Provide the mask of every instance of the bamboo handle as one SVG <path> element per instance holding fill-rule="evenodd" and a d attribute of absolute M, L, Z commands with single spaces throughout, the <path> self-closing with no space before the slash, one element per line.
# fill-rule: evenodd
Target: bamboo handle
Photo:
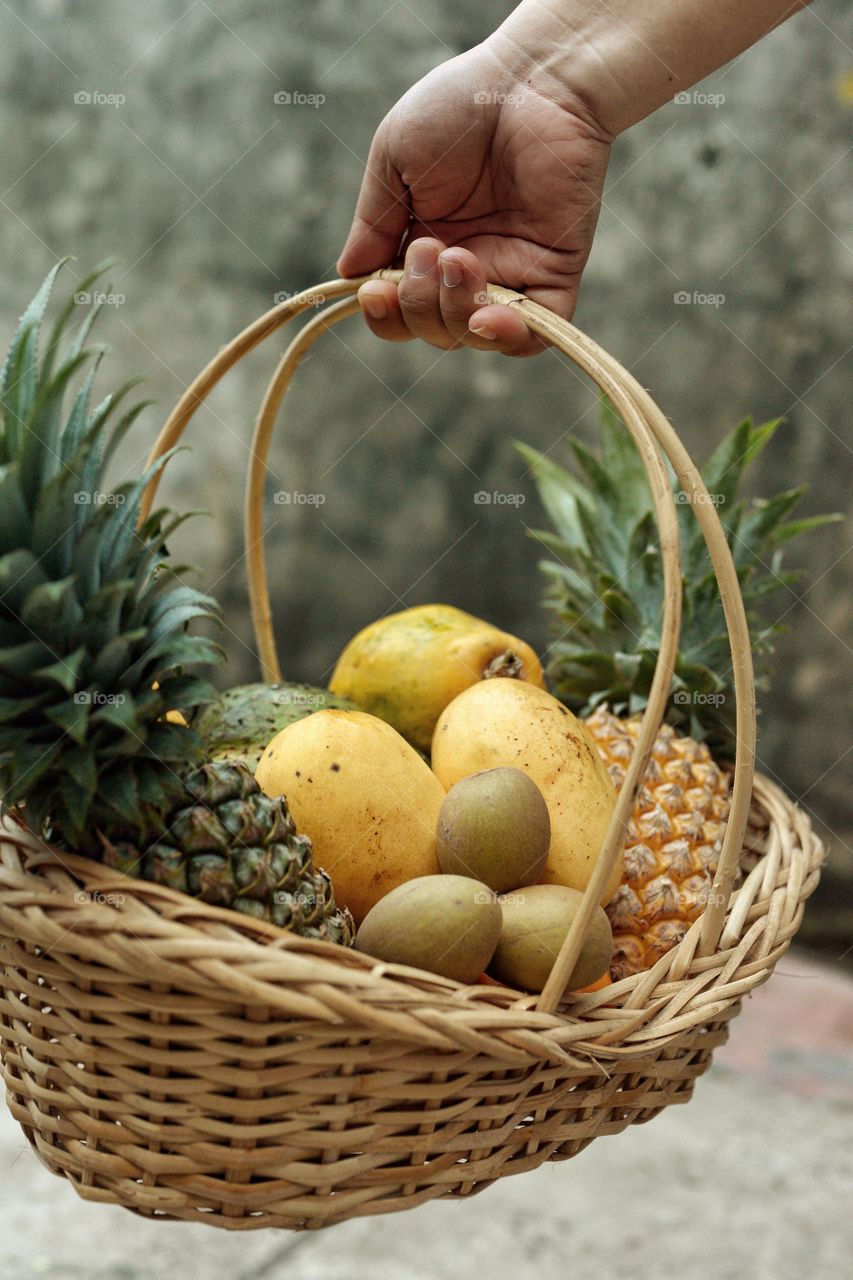
<path fill-rule="evenodd" d="M 736 702 L 736 756 L 731 806 L 718 869 L 696 943 L 701 955 L 713 951 L 719 941 L 747 822 L 755 761 L 755 703 L 751 647 L 739 582 L 722 525 L 698 471 L 672 427 L 643 387 L 612 357 L 572 325 L 513 290 L 494 284 L 487 285 L 488 301 L 516 308 L 530 329 L 568 355 L 610 399 L 638 449 L 649 483 L 659 532 L 664 578 L 664 601 L 659 655 L 637 741 L 597 863 L 570 931 L 562 945 L 536 1007 L 543 1012 L 553 1012 L 563 996 L 590 921 L 624 843 L 626 829 L 667 704 L 677 655 L 682 591 L 678 525 L 672 489 L 660 452 L 669 459 L 683 488 L 691 498 L 719 583 L 732 652 Z M 264 680 L 281 679 L 273 629 L 263 545 L 263 487 L 272 432 L 285 394 L 302 357 L 322 333 L 360 308 L 354 296 L 365 279 L 401 280 L 402 271 L 387 269 L 353 280 L 334 280 L 304 291 L 259 318 L 218 353 L 184 393 L 160 433 L 148 462 L 153 462 L 176 443 L 200 403 L 240 358 L 288 321 L 317 304 L 317 300 L 345 299 L 309 320 L 287 348 L 266 391 L 255 426 L 247 479 L 244 526 L 252 615 Z M 154 476 L 144 495 L 141 519 L 149 512 L 160 476 Z"/>

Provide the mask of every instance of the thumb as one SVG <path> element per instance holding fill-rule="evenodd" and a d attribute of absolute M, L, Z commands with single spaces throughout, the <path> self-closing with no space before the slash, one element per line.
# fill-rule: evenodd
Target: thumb
<path fill-rule="evenodd" d="M 409 193 L 377 134 L 372 145 L 362 182 L 352 224 L 337 264 L 338 272 L 345 277 L 361 275 L 390 265 L 397 255 L 401 241 L 410 221 Z"/>

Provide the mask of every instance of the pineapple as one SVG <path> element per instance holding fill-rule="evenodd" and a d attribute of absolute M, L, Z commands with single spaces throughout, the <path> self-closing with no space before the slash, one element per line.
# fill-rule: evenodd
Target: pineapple
<path fill-rule="evenodd" d="M 184 777 L 183 790 L 190 799 L 165 816 L 166 828 L 141 856 L 136 847 L 104 841 L 104 862 L 119 870 L 175 889 L 215 905 L 230 908 L 292 930 L 305 937 L 351 945 L 355 930 L 349 910 L 337 910 L 330 879 L 325 871 L 313 868 L 311 840 L 298 833 L 284 797 L 270 798 L 263 793 L 245 764 L 220 760 L 204 764 Z"/>
<path fill-rule="evenodd" d="M 210 639 L 187 631 L 190 621 L 216 618 L 215 602 L 181 580 L 186 567 L 169 564 L 164 542 L 184 519 L 163 508 L 138 525 L 141 496 L 152 471 L 110 490 L 104 476 L 116 448 L 143 405 L 136 404 L 115 421 L 114 414 L 133 383 L 89 407 L 100 352 L 85 347 L 98 307 L 89 310 L 72 340 L 67 335 L 76 310 L 73 299 L 61 310 L 43 354 L 39 353 L 39 335 L 58 263 L 22 317 L 0 378 L 0 798 L 6 807 L 22 809 L 30 830 L 73 851 L 110 862 L 131 873 L 174 885 L 201 898 L 285 924 L 303 933 L 351 942 L 353 929 L 347 912 L 337 912 L 327 877 L 312 870 L 308 838 L 297 836 L 284 802 L 268 802 L 245 766 L 204 765 L 201 739 L 174 710 L 189 714 L 213 694 L 207 681 L 186 668 L 208 668 L 222 656 Z M 68 408 L 62 406 L 73 378 L 86 370 Z M 89 288 L 97 273 L 77 287 Z"/>
<path fill-rule="evenodd" d="M 626 837 L 623 880 L 606 909 L 615 938 L 611 974 L 614 981 L 648 967 L 680 941 L 689 926 L 703 911 L 718 863 L 729 805 L 730 774 L 713 761 L 708 747 L 665 723 L 657 737 Z M 642 717 L 619 718 L 603 704 L 585 719 L 618 790 L 634 748 Z"/>
<path fill-rule="evenodd" d="M 557 696 L 585 720 L 618 788 L 632 754 L 658 654 L 663 594 L 662 566 L 651 499 L 639 454 L 608 402 L 603 401 L 600 425 L 601 448 L 599 457 L 576 441 L 572 445 L 582 479 L 524 445 L 518 446 L 531 468 L 554 531 L 532 533 L 553 555 L 541 563 L 548 582 L 544 605 L 554 616 L 548 675 Z M 675 490 L 681 529 L 684 617 L 667 718 L 657 739 L 627 833 L 623 881 L 607 908 L 614 933 L 613 979 L 646 969 L 677 943 L 702 911 L 717 867 L 728 812 L 735 709 L 726 627 L 718 589 L 699 527 L 681 491 Z M 760 626 L 759 605 L 766 595 L 799 575 L 781 571 L 782 546 L 788 539 L 839 517 L 827 515 L 792 521 L 787 517 L 803 492 L 802 486 L 751 504 L 737 495 L 743 470 L 773 437 L 780 420 L 756 426 L 746 418 L 723 440 L 702 470 L 705 483 L 720 512 L 738 572 L 750 624 L 759 690 L 768 684 L 763 664 L 779 625 Z"/>

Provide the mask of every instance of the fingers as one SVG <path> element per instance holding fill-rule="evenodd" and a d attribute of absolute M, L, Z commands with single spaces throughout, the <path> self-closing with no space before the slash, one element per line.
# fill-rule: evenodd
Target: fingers
<path fill-rule="evenodd" d="M 398 296 L 401 313 L 408 328 L 413 335 L 441 348 L 448 349 L 457 345 L 457 338 L 448 331 L 441 309 L 441 294 L 442 288 L 438 268 L 438 255 L 445 247 L 440 240 L 422 236 L 411 243 L 406 254 L 403 278 L 398 287 Z"/>
<path fill-rule="evenodd" d="M 549 344 L 530 331 L 522 319 L 511 307 L 504 304 L 490 304 L 473 312 L 469 325 L 472 332 L 481 338 L 481 349 L 496 350 L 506 355 L 524 357 L 535 355 L 546 349 Z"/>
<path fill-rule="evenodd" d="M 486 275 L 479 259 L 469 251 L 456 246 L 447 250 L 441 241 L 423 236 L 411 243 L 406 255 L 403 279 L 398 286 L 386 281 L 371 281 L 362 286 L 358 295 L 368 326 L 378 336 L 391 341 L 406 341 L 416 337 L 442 349 L 452 349 L 463 346 L 521 356 L 535 355 L 547 345 L 530 332 L 520 317 L 502 304 L 485 304 Z"/>
<path fill-rule="evenodd" d="M 400 342 L 413 340 L 415 336 L 407 327 L 399 306 L 397 286 L 393 282 L 379 281 L 370 281 L 361 286 L 358 292 L 358 299 L 368 326 L 374 334 L 388 341 Z"/>

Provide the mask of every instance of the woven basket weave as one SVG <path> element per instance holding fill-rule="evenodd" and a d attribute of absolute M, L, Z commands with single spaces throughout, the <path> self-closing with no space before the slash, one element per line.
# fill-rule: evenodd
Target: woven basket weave
<path fill-rule="evenodd" d="M 642 455 L 652 490 L 666 575 L 660 660 L 631 766 L 581 911 L 540 997 L 482 984 L 472 987 L 297 936 L 51 848 L 29 833 L 20 815 L 7 815 L 0 836 L 0 1045 L 8 1105 L 44 1164 L 89 1200 L 117 1203 L 146 1216 L 200 1221 L 231 1229 L 323 1227 L 356 1216 L 401 1210 L 440 1196 L 473 1195 L 502 1176 L 573 1156 L 595 1138 L 650 1119 L 668 1104 L 687 1101 L 745 994 L 766 980 L 799 926 L 805 901 L 816 885 L 824 852 L 805 815 L 754 769 L 754 697 L 748 634 L 737 580 L 714 505 L 672 428 L 645 392 L 613 359 L 570 325 L 508 288 L 489 286 L 490 300 L 517 308 L 529 327 L 567 354 L 609 395 Z M 676 651 L 681 593 L 677 518 L 661 454 L 668 456 L 706 536 L 729 623 L 738 712 L 737 749 L 731 807 L 718 873 L 704 914 L 653 968 L 589 995 L 563 996 L 586 924 L 622 846 L 633 803 L 668 697 Z M 357 280 L 325 283 L 272 309 L 224 348 L 188 389 L 164 427 L 152 457 L 171 447 L 211 388 L 241 357 L 287 321 L 321 302 L 334 302 L 305 325 L 282 357 L 258 416 L 247 485 L 246 548 L 253 616 L 264 679 L 279 678 L 263 555 L 261 498 L 270 437 L 286 389 L 302 355 L 330 325 L 357 311 Z"/>

